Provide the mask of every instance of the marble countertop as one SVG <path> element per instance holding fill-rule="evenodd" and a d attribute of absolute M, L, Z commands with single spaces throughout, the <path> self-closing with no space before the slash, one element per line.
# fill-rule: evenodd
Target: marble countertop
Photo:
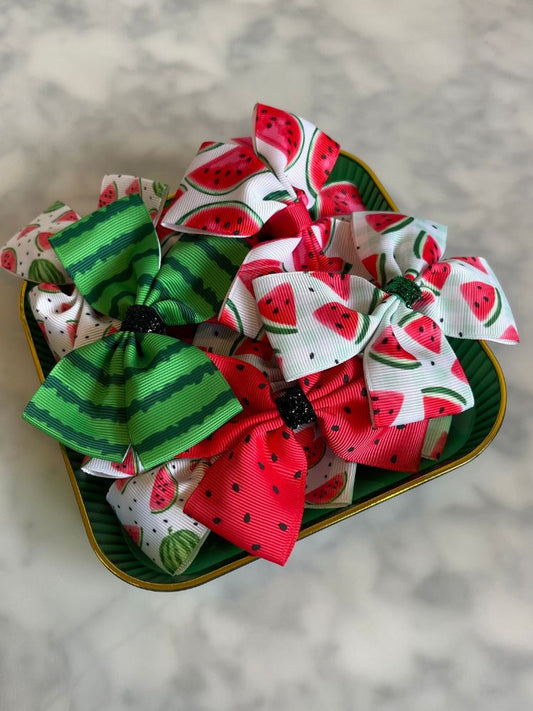
<path fill-rule="evenodd" d="M 216 0 L 147 3 L 137 0 L 3 3 L 0 30 L 0 196 L 3 242 L 58 197 L 82 212 L 91 210 L 102 174 L 110 172 L 141 174 L 176 185 L 200 141 L 246 133 L 251 107 L 258 100 L 291 110 L 312 120 L 373 168 L 402 210 L 448 224 L 450 251 L 485 256 L 497 273 L 512 304 L 523 340 L 519 347 L 493 347 L 507 377 L 509 407 L 499 435 L 485 452 L 462 468 L 300 542 L 285 569 L 260 561 L 196 589 L 168 594 L 138 590 L 117 579 L 102 566 L 89 546 L 57 444 L 21 421 L 20 415 L 38 382 L 17 313 L 18 283 L 0 273 L 0 309 L 4 335 L 0 352 L 0 710 L 5 711 L 139 711 L 181 708 L 193 711 L 338 710 L 523 711 L 533 705 L 533 541 L 531 319 L 524 297 L 531 282 L 531 187 L 533 183 L 533 6 L 526 0 L 477 3 L 454 0 L 353 2 Z"/>

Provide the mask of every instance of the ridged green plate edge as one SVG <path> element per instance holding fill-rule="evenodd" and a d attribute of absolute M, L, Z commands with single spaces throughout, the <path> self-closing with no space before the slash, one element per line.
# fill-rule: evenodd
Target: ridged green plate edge
<path fill-rule="evenodd" d="M 312 509 L 306 510 L 299 538 L 303 538 L 467 463 L 480 453 L 493 439 L 502 423 L 506 404 L 506 390 L 502 370 L 486 343 L 450 339 L 473 389 L 475 400 L 475 408 L 454 418 L 448 444 L 439 463 L 425 466 L 424 470 L 414 475 L 359 466 L 353 503 L 345 508 L 329 510 Z M 111 482 L 83 474 L 79 469 L 81 459 L 78 454 L 61 447 L 66 466 L 90 545 L 101 562 L 122 580 L 137 587 L 158 591 L 172 591 L 194 587 L 257 560 L 212 533 L 209 537 L 197 557 L 186 573 L 176 577 L 165 574 L 157 568 L 130 542 L 104 497 Z M 370 168 L 359 159 L 343 151 L 328 182 L 344 180 L 356 185 L 368 210 L 397 210 L 388 194 Z M 42 381 L 54 364 L 52 355 L 31 313 L 23 284 L 20 301 L 20 315 L 39 377 Z"/>

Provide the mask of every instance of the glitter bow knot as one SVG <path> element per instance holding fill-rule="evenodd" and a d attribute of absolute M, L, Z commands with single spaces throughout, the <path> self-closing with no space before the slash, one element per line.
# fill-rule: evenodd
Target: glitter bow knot
<path fill-rule="evenodd" d="M 179 456 L 186 457 L 217 457 L 212 463 L 205 464 L 205 475 L 184 506 L 185 513 L 233 543 L 253 554 L 281 564 L 287 560 L 299 533 L 304 504 L 307 463 L 305 446 L 312 428 L 301 426 L 315 421 L 331 450 L 343 460 L 403 471 L 415 471 L 419 465 L 428 423 L 420 422 L 403 427 L 372 429 L 368 412 L 361 362 L 357 358 L 336 368 L 301 379 L 297 385 L 277 397 L 272 391 L 266 376 L 249 363 L 232 358 L 211 354 L 212 360 L 231 386 L 243 407 L 243 411 L 201 443 Z"/>
<path fill-rule="evenodd" d="M 399 425 L 430 417 L 458 414 L 473 405 L 473 395 L 461 366 L 446 336 L 514 343 L 518 337 L 509 305 L 495 276 L 484 259 L 473 257 L 441 259 L 446 239 L 446 228 L 441 225 L 395 213 L 360 213 L 352 215 L 353 237 L 362 263 L 369 273 L 373 283 L 357 276 L 321 272 L 272 275 L 257 278 L 252 282 L 258 308 L 270 341 L 280 361 L 284 377 L 289 381 L 343 362 L 362 352 L 372 419 L 375 426 Z"/>
<path fill-rule="evenodd" d="M 204 353 L 195 347 L 164 334 L 166 327 L 202 322 L 214 315 L 246 250 L 240 242 L 234 240 L 221 251 L 218 238 L 184 239 L 175 243 L 161 262 L 160 245 L 148 212 L 138 195 L 130 195 L 99 209 L 51 238 L 54 251 L 84 298 L 95 310 L 123 322 L 120 330 L 70 352 L 55 366 L 25 410 L 25 419 L 70 447 L 85 454 L 120 462 L 131 444 L 145 470 L 155 466 L 209 435 L 241 409 L 225 380 Z"/>

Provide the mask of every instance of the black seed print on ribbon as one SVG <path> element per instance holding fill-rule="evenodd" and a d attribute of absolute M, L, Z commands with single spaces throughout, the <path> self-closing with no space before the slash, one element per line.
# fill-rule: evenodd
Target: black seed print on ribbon
<path fill-rule="evenodd" d="M 238 483 L 233 483 L 232 486 L 233 491 L 238 492 L 240 491 L 240 488 Z"/>
<path fill-rule="evenodd" d="M 294 386 L 286 390 L 282 395 L 277 398 L 275 403 L 282 418 L 288 427 L 293 430 L 305 424 L 316 422 L 316 415 L 311 404 L 300 386 Z"/>
<path fill-rule="evenodd" d="M 283 531 L 286 531 L 288 527 L 287 524 L 279 522 L 278 525 L 279 529 Z"/>
<path fill-rule="evenodd" d="M 245 513 L 243 517 L 244 524 L 245 523 L 249 523 L 251 519 L 251 517 L 250 513 Z"/>
<path fill-rule="evenodd" d="M 258 551 L 261 547 L 261 545 L 256 543 L 251 546 L 251 550 L 256 551 Z"/>

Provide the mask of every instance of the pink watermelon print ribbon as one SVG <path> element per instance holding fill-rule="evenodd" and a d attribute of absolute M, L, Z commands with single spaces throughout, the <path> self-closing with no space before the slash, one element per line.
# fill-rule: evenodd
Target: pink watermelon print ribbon
<path fill-rule="evenodd" d="M 339 145 L 308 121 L 293 114 L 262 104 L 256 104 L 252 119 L 252 140 L 241 139 L 228 143 L 205 142 L 190 165 L 177 193 L 173 204 L 166 214 L 163 225 L 180 231 L 212 234 L 219 236 L 250 237 L 257 234 L 269 219 L 281 211 L 285 211 L 284 221 L 290 236 L 312 221 L 308 211 L 314 204 L 338 157 Z"/>
<path fill-rule="evenodd" d="M 280 564 L 285 563 L 297 539 L 304 505 L 307 457 L 300 437 L 309 437 L 306 430 L 293 432 L 306 423 L 316 422 L 330 449 L 343 459 L 403 471 L 414 471 L 418 468 L 428 422 L 421 422 L 398 428 L 371 429 L 360 360 L 354 359 L 338 367 L 302 379 L 297 386 L 274 398 L 266 377 L 253 366 L 239 360 L 214 355 L 210 356 L 243 406 L 243 411 L 202 442 L 183 453 L 185 457 L 218 457 L 213 463 L 206 465 L 204 477 L 185 505 L 185 513 L 250 553 Z"/>
<path fill-rule="evenodd" d="M 139 474 L 133 477 L 118 479 L 110 488 L 106 498 L 122 525 L 124 532 L 151 562 L 168 574 L 176 576 L 185 571 L 195 558 L 209 533 L 209 529 L 185 514 L 183 510 L 185 503 L 198 484 L 203 473 L 197 462 L 190 460 L 174 460 L 159 467 Z"/>
<path fill-rule="evenodd" d="M 329 368 L 362 352 L 372 419 L 375 426 L 401 425 L 430 417 L 458 414 L 473 405 L 473 395 L 461 366 L 445 336 L 488 339 L 506 343 L 516 342 L 518 338 L 510 308 L 495 275 L 482 258 L 454 258 L 441 261 L 446 239 L 446 229 L 441 225 L 394 213 L 355 213 L 352 217 L 355 242 L 362 262 L 373 278 L 374 284 L 359 277 L 320 273 L 273 275 L 255 279 L 253 286 L 268 337 L 278 355 L 285 378 L 290 381 L 309 373 Z"/>

